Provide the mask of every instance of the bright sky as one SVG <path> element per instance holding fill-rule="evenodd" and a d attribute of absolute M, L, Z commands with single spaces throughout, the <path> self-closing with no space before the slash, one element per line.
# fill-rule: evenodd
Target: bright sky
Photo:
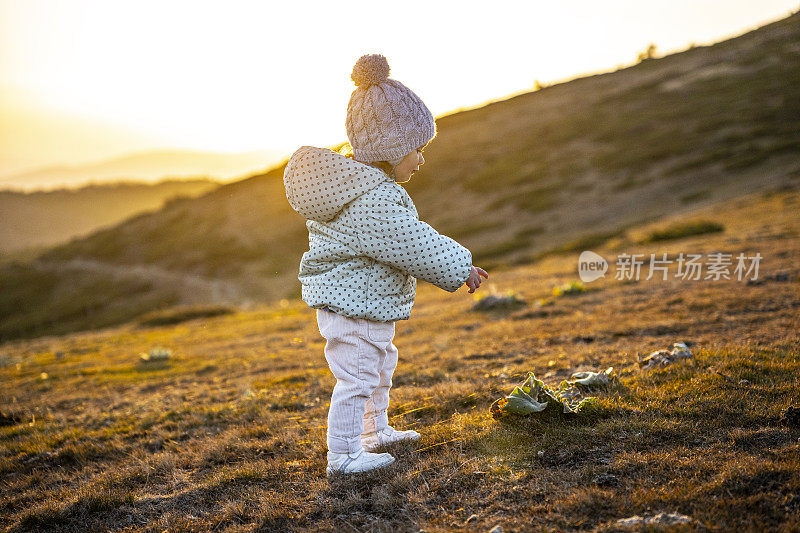
<path fill-rule="evenodd" d="M 638 52 L 654 41 L 658 55 L 687 48 L 691 43 L 708 44 L 787 16 L 800 7 L 800 0 L 587 0 L 443 2 L 429 1 L 381 2 L 373 0 L 359 2 L 148 0 L 0 0 L 0 84 L 23 90 L 37 106 L 120 128 L 160 146 L 227 151 L 282 149 L 290 151 L 303 144 L 329 145 L 346 140 L 344 121 L 347 101 L 354 86 L 348 76 L 356 59 L 364 53 L 381 53 L 388 57 L 392 76 L 416 91 L 436 116 L 532 89 L 535 80 L 550 82 L 633 64 Z M 89 154 L 89 145 L 72 153 Z M 34 147 L 43 155 L 53 147 Z"/>

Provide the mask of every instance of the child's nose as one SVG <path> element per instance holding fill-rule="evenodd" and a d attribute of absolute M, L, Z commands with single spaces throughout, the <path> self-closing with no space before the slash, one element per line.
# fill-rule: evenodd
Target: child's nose
<path fill-rule="evenodd" d="M 424 164 L 425 160 L 422 154 L 420 152 L 419 157 L 419 165 L 420 165 Z"/>

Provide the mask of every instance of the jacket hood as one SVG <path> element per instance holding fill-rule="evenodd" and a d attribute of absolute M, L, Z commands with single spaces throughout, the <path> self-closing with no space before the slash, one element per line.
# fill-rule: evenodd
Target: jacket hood
<path fill-rule="evenodd" d="M 385 181 L 395 181 L 376 167 L 348 158 L 329 149 L 309 146 L 302 146 L 288 160 L 284 173 L 284 185 L 287 198 L 292 208 L 306 219 L 327 222 L 335 218 L 345 205 Z"/>

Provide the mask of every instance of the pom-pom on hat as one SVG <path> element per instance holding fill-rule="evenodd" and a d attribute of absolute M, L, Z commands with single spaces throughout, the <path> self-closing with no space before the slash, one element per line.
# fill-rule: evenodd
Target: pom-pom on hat
<path fill-rule="evenodd" d="M 429 109 L 415 93 L 398 81 L 388 78 L 390 71 L 387 59 L 381 54 L 370 54 L 359 57 L 353 68 L 351 78 L 357 87 L 351 95 L 347 110 L 346 127 L 348 138 L 353 150 L 354 159 L 364 162 L 389 161 L 395 166 L 407 154 L 431 141 L 437 133 L 435 121 Z"/>

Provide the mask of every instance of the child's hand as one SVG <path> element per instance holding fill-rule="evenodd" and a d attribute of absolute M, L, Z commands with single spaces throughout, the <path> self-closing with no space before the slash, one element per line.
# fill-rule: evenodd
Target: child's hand
<path fill-rule="evenodd" d="M 484 270 L 478 267 L 472 266 L 468 280 L 464 283 L 471 289 L 467 292 L 472 293 L 480 287 L 481 281 L 480 276 L 483 276 L 488 279 L 488 273 Z"/>

